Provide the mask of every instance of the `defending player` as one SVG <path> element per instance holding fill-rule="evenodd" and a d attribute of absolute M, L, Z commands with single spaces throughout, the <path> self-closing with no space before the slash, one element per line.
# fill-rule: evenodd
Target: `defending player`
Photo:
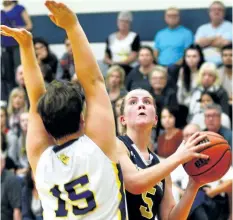
<path fill-rule="evenodd" d="M 45 220 L 58 219 L 86 219 L 91 220 L 126 219 L 124 193 L 121 170 L 117 164 L 115 128 L 111 104 L 106 91 L 104 80 L 89 46 L 87 39 L 74 13 L 62 3 L 57 3 L 53 1 L 46 1 L 46 5 L 51 13 L 50 18 L 54 23 L 65 30 L 72 46 L 77 76 L 85 92 L 87 109 L 86 109 L 85 132 L 84 128 L 84 120 L 82 112 L 82 100 L 79 89 L 75 84 L 70 83 L 54 82 L 49 85 L 46 92 L 43 78 L 36 60 L 31 34 L 25 30 L 1 26 L 1 34 L 13 37 L 19 43 L 25 81 L 30 103 L 30 115 L 26 146 L 29 161 L 35 176 L 36 185 L 44 211 L 43 215 Z"/>

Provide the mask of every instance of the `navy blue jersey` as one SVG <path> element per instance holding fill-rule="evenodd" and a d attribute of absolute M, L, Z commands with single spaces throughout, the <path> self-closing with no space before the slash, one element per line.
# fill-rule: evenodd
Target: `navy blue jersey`
<path fill-rule="evenodd" d="M 164 194 L 165 184 L 165 180 L 163 180 L 146 192 L 142 194 L 138 195 L 134 195 L 127 191 L 126 192 L 127 203 L 129 220 L 145 220 L 152 219 L 154 220 L 158 213 L 160 204 Z M 119 136 L 118 138 L 125 144 L 129 151 L 131 160 L 135 165 L 138 169 L 144 169 L 152 166 L 159 163 L 159 160 L 157 156 L 148 149 L 149 153 L 150 153 L 151 161 L 150 165 L 146 164 L 144 159 L 141 157 L 139 152 L 131 139 L 127 136 Z"/>

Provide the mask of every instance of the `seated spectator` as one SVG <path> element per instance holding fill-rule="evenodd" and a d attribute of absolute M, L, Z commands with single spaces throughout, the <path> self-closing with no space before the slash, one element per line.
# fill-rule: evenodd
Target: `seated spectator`
<path fill-rule="evenodd" d="M 23 112 L 20 116 L 20 123 L 21 133 L 19 138 L 18 139 L 18 148 L 16 152 L 16 156 L 18 160 L 17 163 L 18 166 L 17 175 L 23 177 L 25 176 L 28 170 L 29 166 L 26 150 L 26 138 L 28 125 L 28 121 L 29 113 L 27 112 Z"/>
<path fill-rule="evenodd" d="M 204 62 L 204 57 L 201 49 L 198 45 L 192 44 L 190 47 L 185 50 L 185 52 L 181 68 L 180 68 L 178 80 L 177 85 L 178 89 L 177 94 L 178 103 L 186 106 L 189 106 L 191 95 L 192 90 L 197 87 L 198 72 L 200 68 L 200 67 Z"/>
<path fill-rule="evenodd" d="M 178 113 L 178 109 L 170 106 L 169 107 L 165 107 L 162 109 L 161 116 L 161 120 L 162 128 L 163 126 L 165 132 L 161 135 L 158 138 L 158 143 L 157 154 L 161 157 L 166 158 L 173 154 L 177 149 L 181 143 L 183 139 L 182 130 L 176 128 L 176 122 Z"/>
<path fill-rule="evenodd" d="M 142 46 L 139 51 L 138 60 L 139 66 L 138 66 L 131 70 L 126 79 L 126 88 L 129 92 L 130 91 L 134 89 L 141 88 L 146 90 L 149 91 L 151 90 L 151 86 L 149 82 L 149 75 L 153 70 L 153 69 L 156 65 L 155 66 L 155 61 L 154 57 L 153 50 L 151 47 L 147 46 Z"/>
<path fill-rule="evenodd" d="M 199 71 L 197 86 L 192 93 L 191 100 L 190 99 L 189 113 L 191 117 L 195 114 L 200 112 L 201 110 L 200 102 L 197 100 L 200 100 L 201 94 L 205 91 L 213 92 L 220 101 L 220 104 L 222 108 L 224 113 L 229 114 L 228 100 L 228 96 L 226 90 L 220 85 L 218 72 L 214 63 L 204 63 L 201 67 Z"/>
<path fill-rule="evenodd" d="M 44 78 L 47 83 L 49 83 L 53 80 L 55 79 L 55 73 L 56 75 L 58 61 L 56 56 L 50 51 L 48 43 L 42 38 L 36 38 L 32 41 L 34 41 L 34 45 L 37 58 L 39 64 L 42 69 L 43 67 Z"/>
<path fill-rule="evenodd" d="M 20 133 L 20 117 L 21 113 L 27 111 L 26 95 L 25 94 L 24 90 L 20 88 L 16 88 L 14 89 L 13 89 L 10 95 L 8 105 L 7 111 L 9 119 L 9 127 L 18 137 Z"/>
<path fill-rule="evenodd" d="M 125 72 L 123 68 L 119 66 L 115 65 L 115 66 L 110 67 L 107 73 L 106 82 L 106 87 L 111 101 L 114 109 L 115 102 L 120 98 L 126 95 L 127 92 L 124 86 Z"/>
<path fill-rule="evenodd" d="M 40 199 L 36 188 L 35 185 L 34 178 L 31 169 L 27 172 L 27 174 L 25 178 L 25 184 L 22 190 L 22 214 L 23 220 L 41 220 L 43 219 L 42 214 L 43 211 Z"/>
<path fill-rule="evenodd" d="M 4 100 L 8 100 L 9 95 L 11 90 L 15 87 L 15 70 L 20 63 L 20 57 L 18 44 L 12 37 L 8 37 L 1 35 L 1 64 L 2 68 L 1 69 L 1 81 L 2 79 L 1 98 Z M 24 6 L 18 3 L 18 1 L 6 0 L 2 0 L 3 8 L 1 11 L 1 24 L 6 26 L 20 28 L 24 28 L 30 31 L 32 28 L 32 23 L 30 17 L 27 12 Z"/>
<path fill-rule="evenodd" d="M 176 106 L 178 107 L 177 97 L 176 96 L 176 92 L 172 87 L 168 86 L 168 76 L 166 68 L 160 66 L 156 66 L 150 75 L 150 82 L 152 89 L 151 88 L 151 93 L 154 98 L 156 102 L 157 110 L 157 114 L 160 115 L 161 111 L 161 109 L 165 106 Z"/>
<path fill-rule="evenodd" d="M 229 21 L 224 20 L 225 12 L 225 7 L 222 1 L 214 1 L 210 6 L 209 10 L 210 22 L 211 23 L 204 24 L 200 26 L 197 30 L 195 37 L 195 42 L 200 45 L 203 49 L 204 54 L 206 62 L 213 62 L 217 65 L 221 64 L 222 63 L 220 50 L 223 46 L 227 45 L 232 42 L 232 23 Z"/>
<path fill-rule="evenodd" d="M 119 65 L 123 68 L 124 68 L 126 75 L 129 73 L 132 68 L 132 66 L 136 60 L 137 58 L 138 52 L 140 48 L 140 39 L 138 34 L 134 32 L 130 31 L 131 21 L 132 23 L 133 18 L 132 13 L 127 11 L 123 11 L 118 14 L 117 24 L 118 28 L 117 32 L 111 34 L 107 39 L 106 44 L 106 48 L 105 53 L 104 62 L 109 65 Z"/>
<path fill-rule="evenodd" d="M 195 114 L 192 119 L 190 123 L 196 124 L 199 125 L 202 130 L 206 129 L 205 119 L 204 112 L 205 109 L 207 105 L 214 104 L 219 104 L 220 101 L 218 99 L 215 95 L 214 93 L 208 92 L 203 92 L 199 101 L 200 101 L 201 108 L 199 113 Z M 229 129 L 231 128 L 231 124 L 229 116 L 222 112 L 221 115 L 221 125 Z"/>
<path fill-rule="evenodd" d="M 17 139 L 18 141 L 17 135 L 12 132 L 8 127 L 7 121 L 8 123 L 8 118 L 6 108 L 2 107 L 0 109 L 0 119 L 1 125 L 2 143 L 2 150 L 4 153 L 5 151 L 7 156 L 6 160 L 6 164 L 7 170 L 9 167 L 10 166 L 15 169 L 16 167 L 16 163 L 15 152 L 17 152 Z M 10 165 L 8 167 L 8 163 L 9 161 Z M 3 146 L 4 144 L 4 148 Z M 11 160 L 13 161 L 10 161 Z"/>
<path fill-rule="evenodd" d="M 19 178 L 15 176 L 13 172 L 6 169 L 5 166 L 6 161 L 5 160 L 6 157 L 2 151 L 0 152 L 1 162 L 1 219 L 4 220 L 9 220 L 14 219 L 21 220 L 21 200 L 22 184 Z"/>
<path fill-rule="evenodd" d="M 115 104 L 114 113 L 115 121 L 116 129 L 116 133 L 117 137 L 119 135 L 124 135 L 124 126 L 123 128 L 121 121 L 121 117 L 119 116 L 123 115 L 121 113 L 121 108 L 124 97 L 119 98 L 118 100 L 116 100 Z"/>
<path fill-rule="evenodd" d="M 219 73 L 220 82 L 223 87 L 227 92 L 229 97 L 229 104 L 230 102 L 232 106 L 232 85 L 233 87 L 232 80 L 232 44 L 225 46 L 222 49 L 222 56 L 223 66 L 218 69 Z"/>
<path fill-rule="evenodd" d="M 63 55 L 59 62 L 58 61 L 58 66 L 56 74 L 56 79 L 65 79 L 70 81 L 72 78 L 75 72 L 73 56 L 71 45 L 69 40 L 66 36 L 65 41 L 66 52 Z"/>
<path fill-rule="evenodd" d="M 228 142 L 232 149 L 232 132 L 231 130 L 226 128 L 221 125 L 221 112 L 222 114 L 221 106 L 214 104 L 210 105 L 207 105 L 204 112 L 205 117 L 206 131 L 211 131 L 219 134 L 223 136 Z"/>
<path fill-rule="evenodd" d="M 29 100 L 26 89 L 25 84 L 23 73 L 23 69 L 22 65 L 19 65 L 16 70 L 16 74 L 15 78 L 17 79 L 15 79 L 18 86 L 18 87 L 23 89 L 25 93 L 26 97 L 27 105 L 29 108 Z"/>
<path fill-rule="evenodd" d="M 178 8 L 173 7 L 166 9 L 165 16 L 165 21 L 168 27 L 161 30 L 155 35 L 154 42 L 154 52 L 157 59 L 157 64 L 170 67 L 168 71 L 176 83 L 178 75 L 179 68 L 181 64 L 185 49 L 191 45 L 193 41 L 193 33 L 188 29 L 181 25 L 180 24 L 180 12 Z"/>

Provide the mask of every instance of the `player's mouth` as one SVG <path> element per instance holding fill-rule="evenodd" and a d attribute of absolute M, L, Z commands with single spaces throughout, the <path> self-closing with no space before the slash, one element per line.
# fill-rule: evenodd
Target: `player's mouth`
<path fill-rule="evenodd" d="M 141 112 L 137 115 L 140 116 L 145 116 L 147 115 L 143 112 Z"/>

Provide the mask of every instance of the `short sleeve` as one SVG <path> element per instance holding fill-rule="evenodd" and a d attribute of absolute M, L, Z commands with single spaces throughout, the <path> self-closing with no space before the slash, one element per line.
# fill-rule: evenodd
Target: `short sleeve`
<path fill-rule="evenodd" d="M 131 46 L 132 50 L 133 51 L 138 52 L 140 48 L 140 38 L 138 34 L 137 34 L 132 44 L 132 48 Z"/>
<path fill-rule="evenodd" d="M 205 34 L 202 26 L 200 26 L 197 30 L 196 34 L 195 35 L 195 41 L 198 41 L 200 38 L 205 37 Z"/>
<path fill-rule="evenodd" d="M 160 45 L 159 44 L 159 33 L 157 33 L 154 38 L 154 49 L 159 50 Z"/>
<path fill-rule="evenodd" d="M 107 37 L 106 42 L 106 46 L 105 53 L 108 54 L 109 57 L 111 57 L 111 53 L 109 45 L 109 40 Z"/>

